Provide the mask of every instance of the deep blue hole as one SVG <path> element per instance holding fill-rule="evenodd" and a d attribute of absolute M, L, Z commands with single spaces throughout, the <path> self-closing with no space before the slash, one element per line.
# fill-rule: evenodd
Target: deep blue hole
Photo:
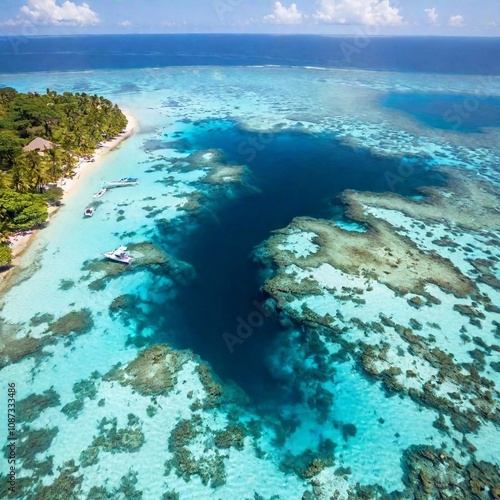
<path fill-rule="evenodd" d="M 176 348 L 189 348 L 210 363 L 219 376 L 235 380 L 256 401 L 267 401 L 285 395 L 288 399 L 294 390 L 283 391 L 283 380 L 276 380 L 267 369 L 266 358 L 281 330 L 276 318 L 270 318 L 242 345 L 236 345 L 235 352 L 231 355 L 223 338 L 224 333 L 236 334 L 241 318 L 245 321 L 256 308 L 254 302 L 261 302 L 267 298 L 259 291 L 258 266 L 250 257 L 254 247 L 268 238 L 273 230 L 284 228 L 297 216 L 310 216 L 322 218 L 339 218 L 343 216 L 337 196 L 346 188 L 382 192 L 389 190 L 387 174 L 403 179 L 395 185 L 401 195 L 412 196 L 421 185 L 441 185 L 444 180 L 441 175 L 425 168 L 423 161 L 416 161 L 414 174 L 404 179 L 400 176 L 400 160 L 372 156 L 368 151 L 344 146 L 330 134 L 314 135 L 302 132 L 287 132 L 264 136 L 240 129 L 232 122 L 211 121 L 193 125 L 186 137 L 194 150 L 218 148 L 224 152 L 230 164 L 247 164 L 251 171 L 247 182 L 258 188 L 258 192 L 249 193 L 242 189 L 239 196 L 214 203 L 209 210 L 201 211 L 196 229 L 182 238 L 165 235 L 164 245 L 178 257 L 194 265 L 198 274 L 195 282 L 180 290 L 180 295 L 173 301 L 168 301 L 154 312 L 155 321 L 161 321 L 165 335 Z"/>

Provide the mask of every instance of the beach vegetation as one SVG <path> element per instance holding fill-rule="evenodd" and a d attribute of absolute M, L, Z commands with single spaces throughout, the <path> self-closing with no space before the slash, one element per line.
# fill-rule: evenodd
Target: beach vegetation
<path fill-rule="evenodd" d="M 9 266 L 12 258 L 12 251 L 10 246 L 6 243 L 0 243 L 0 269 L 4 268 Z"/>
<path fill-rule="evenodd" d="M 79 158 L 92 154 L 101 141 L 106 141 L 120 133 L 126 127 L 127 119 L 118 106 L 105 98 L 84 93 L 58 93 L 47 89 L 46 93 L 20 93 L 11 87 L 0 88 L 0 268 L 10 264 L 11 255 L 5 243 L 9 235 L 16 232 L 34 228 L 44 223 L 47 218 L 47 205 L 58 205 L 63 191 L 55 186 L 63 177 L 72 177 Z"/>

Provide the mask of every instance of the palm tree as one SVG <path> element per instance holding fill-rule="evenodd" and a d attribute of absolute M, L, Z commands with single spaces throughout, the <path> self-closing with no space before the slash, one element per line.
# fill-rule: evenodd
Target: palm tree
<path fill-rule="evenodd" d="M 18 178 L 25 183 L 21 190 L 25 189 L 26 183 L 29 191 L 41 191 L 42 187 L 50 181 L 49 171 L 46 156 L 40 154 L 38 150 L 28 151 L 22 154 L 20 158 L 21 176 Z"/>
<path fill-rule="evenodd" d="M 21 193 L 26 192 L 30 190 L 30 183 L 29 166 L 26 157 L 22 154 L 17 160 L 12 170 L 12 186 L 16 191 Z"/>
<path fill-rule="evenodd" d="M 50 181 L 54 182 L 58 180 L 62 176 L 63 170 L 63 161 L 60 148 L 58 146 L 54 146 L 54 147 L 46 152 L 47 158 L 47 164 L 48 174 L 50 178 Z"/>

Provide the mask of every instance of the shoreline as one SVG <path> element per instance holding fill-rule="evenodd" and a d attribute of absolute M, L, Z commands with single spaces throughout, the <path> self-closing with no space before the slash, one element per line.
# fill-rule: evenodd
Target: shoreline
<path fill-rule="evenodd" d="M 106 155 L 114 150 L 137 131 L 139 123 L 136 117 L 127 110 L 122 110 L 128 121 L 125 129 L 113 139 L 102 143 L 90 156 L 93 159 L 89 160 L 81 158 L 76 167 L 72 178 L 63 178 L 57 182 L 57 186 L 63 190 L 62 205 L 69 199 L 71 195 L 85 178 L 96 170 L 101 166 L 101 161 Z M 36 235 L 43 229 L 34 229 L 36 230 L 23 231 L 15 234 L 8 238 L 12 251 L 12 260 L 10 268 L 6 271 L 0 274 L 0 281 L 4 281 L 20 263 L 22 257 L 33 242 Z M 61 207 L 48 207 L 48 215 L 47 222 L 50 222 L 53 216 Z"/>

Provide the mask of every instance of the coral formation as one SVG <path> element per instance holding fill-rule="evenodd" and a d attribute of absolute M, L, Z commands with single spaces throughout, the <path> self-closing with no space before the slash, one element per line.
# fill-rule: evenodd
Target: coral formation
<path fill-rule="evenodd" d="M 12 363 L 16 363 L 29 356 L 42 356 L 41 351 L 43 347 L 49 344 L 53 344 L 55 340 L 48 336 L 41 339 L 29 335 L 30 332 L 25 330 L 21 326 L 9 324 L 0 319 L 0 330 L 1 334 L 0 347 L 0 369 Z"/>
<path fill-rule="evenodd" d="M 34 429 L 24 426 L 20 434 L 20 440 L 17 457 L 23 462 L 23 466 L 29 469 L 36 468 L 39 463 L 35 457 L 38 453 L 42 453 L 49 448 L 53 440 L 59 431 L 58 426 L 50 429 L 43 428 L 41 429 Z"/>
<path fill-rule="evenodd" d="M 133 500 L 142 500 L 144 494 L 135 487 L 138 481 L 137 476 L 139 474 L 131 469 L 126 476 L 122 476 L 119 488 L 115 489 L 112 496 L 116 498 L 123 498 Z"/>
<path fill-rule="evenodd" d="M 177 475 L 186 481 L 190 480 L 192 476 L 199 476 L 204 485 L 210 484 L 211 488 L 216 488 L 225 484 L 226 480 L 226 475 L 224 461 L 224 456 L 220 454 L 217 449 L 208 451 L 207 447 L 201 456 L 196 457 L 190 449 L 190 444 L 202 435 L 203 431 L 202 424 L 202 418 L 198 415 L 194 415 L 190 420 L 180 420 L 175 427 L 170 436 L 168 449 L 174 456 L 165 462 L 165 474 L 167 477 L 174 468 Z"/>
<path fill-rule="evenodd" d="M 52 314 L 44 313 L 46 314 L 41 314 L 39 313 L 31 318 L 30 322 L 30 326 L 36 327 L 41 325 L 50 323 L 54 320 L 54 316 Z"/>
<path fill-rule="evenodd" d="M 56 321 L 49 324 L 48 330 L 55 335 L 66 336 L 72 333 L 79 335 L 81 334 L 88 333 L 94 325 L 91 311 L 88 309 L 83 309 L 79 311 L 73 311 L 60 318 Z"/>
<path fill-rule="evenodd" d="M 498 190 L 468 173 L 446 170 L 450 180 L 443 190 L 424 188 L 424 199 L 406 199 L 394 194 L 378 194 L 347 191 L 342 196 L 349 218 L 363 226 L 363 230 L 349 231 L 334 222 L 301 217 L 294 220 L 287 228 L 278 231 L 254 253 L 256 258 L 275 273 L 264 285 L 264 289 L 277 301 L 282 317 L 290 317 L 316 335 L 306 334 L 304 352 L 313 349 L 323 359 L 333 348 L 336 354 L 328 357 L 333 360 L 354 359 L 369 377 L 381 382 L 388 393 L 409 397 L 419 405 L 437 410 L 438 417 L 433 424 L 443 435 L 452 438 L 455 432 L 473 434 L 481 430 L 482 426 L 500 423 L 500 396 L 493 375 L 498 366 L 491 356 L 497 351 L 498 321 L 492 321 L 492 315 L 499 312 L 486 287 L 497 290 L 498 251 L 494 250 L 500 228 L 500 216 L 497 208 Z M 281 466 L 291 468 L 303 477 L 318 474 L 322 462 L 317 453 L 310 452 L 302 457 L 286 457 Z M 378 487 L 359 486 L 349 493 L 355 498 L 384 496 Z M 417 498 L 447 498 L 444 487 L 437 491 L 432 485 Z M 343 423 L 341 430 L 345 442 L 356 436 L 356 427 Z M 474 447 L 465 441 L 456 443 L 464 457 L 472 457 Z M 455 467 L 457 476 L 454 485 L 468 480 L 469 469 Z M 456 498 L 488 498 L 470 490 L 458 491 Z M 314 378 L 326 373 L 315 366 Z M 386 312 L 387 301 L 392 301 L 390 314 Z M 486 486 L 484 491 L 493 491 L 495 486 Z M 333 408 L 332 401 L 326 403 L 327 408 Z"/>
<path fill-rule="evenodd" d="M 60 405 L 60 398 L 57 392 L 52 387 L 41 394 L 32 394 L 21 400 L 17 403 L 18 419 L 21 422 L 32 422 L 40 416 L 42 412 L 51 407 L 55 407 Z"/>
<path fill-rule="evenodd" d="M 186 352 L 178 352 L 173 350 L 168 346 L 163 344 L 151 347 L 140 352 L 137 358 L 124 367 L 117 367 L 103 377 L 104 381 L 117 381 L 122 385 L 131 387 L 140 394 L 144 396 L 149 396 L 166 395 L 172 390 L 176 383 L 177 379 L 177 375 L 184 363 L 190 359 L 190 354 Z"/>
<path fill-rule="evenodd" d="M 145 437 L 139 419 L 134 415 L 129 413 L 128 418 L 127 427 L 118 429 L 117 417 L 111 419 L 103 418 L 98 425 L 99 434 L 93 440 L 92 444 L 80 454 L 80 462 L 83 468 L 93 465 L 98 462 L 98 456 L 100 450 L 111 453 L 133 453 L 138 451 L 143 445 L 145 441 Z"/>
<path fill-rule="evenodd" d="M 81 485 L 83 481 L 83 476 L 78 476 L 75 474 L 79 471 L 79 467 L 72 460 L 57 469 L 61 472 L 52 483 L 48 485 L 44 485 L 42 484 L 38 487 L 34 496 L 38 500 L 66 500 L 80 497 Z"/>
<path fill-rule="evenodd" d="M 196 151 L 187 157 L 182 159 L 181 163 L 183 169 L 189 168 L 193 170 L 202 169 L 208 172 L 206 176 L 202 179 L 202 182 L 215 185 L 233 183 L 241 183 L 243 175 L 245 174 L 246 168 L 242 166 L 232 165 L 228 164 L 223 153 L 219 150 L 213 149 L 203 151 Z M 174 169 L 179 168 L 174 165 Z"/>
<path fill-rule="evenodd" d="M 82 410 L 84 406 L 84 402 L 86 398 L 93 400 L 97 395 L 96 381 L 100 378 L 100 374 L 98 372 L 94 372 L 89 379 L 80 381 L 74 384 L 73 391 L 76 399 L 66 404 L 61 410 L 64 413 L 70 418 L 76 418 Z"/>
<path fill-rule="evenodd" d="M 195 370 L 199 376 L 205 390 L 207 394 L 203 403 L 203 407 L 207 409 L 218 406 L 220 404 L 223 393 L 222 386 L 214 380 L 213 373 L 210 368 L 206 363 L 202 362 L 197 365 Z"/>
<path fill-rule="evenodd" d="M 473 460 L 464 466 L 443 450 L 438 450 L 428 447 L 412 447 L 405 451 L 403 461 L 407 472 L 405 479 L 408 494 L 412 494 L 417 499 L 437 498 L 494 499 L 500 498 L 500 468 L 490 463 Z"/>
<path fill-rule="evenodd" d="M 215 433 L 215 444 L 218 448 L 225 449 L 232 447 L 236 448 L 238 450 L 242 450 L 244 446 L 245 430 L 241 425 L 230 425 L 223 430 Z"/>
<path fill-rule="evenodd" d="M 380 219 L 363 216 L 364 220 L 370 223 L 370 229 L 365 232 L 350 232 L 339 228 L 329 221 L 324 221 L 308 218 L 296 218 L 284 232 L 278 231 L 276 236 L 269 241 L 268 245 L 277 265 L 282 267 L 296 265 L 302 268 L 318 268 L 325 265 L 329 265 L 346 273 L 358 276 L 364 276 L 368 274 L 374 279 L 403 295 L 411 293 L 426 296 L 426 285 L 433 283 L 459 297 L 476 296 L 477 290 L 473 282 L 458 271 L 451 262 L 435 254 L 429 254 L 419 249 L 411 240 L 394 232 L 388 223 Z M 280 252 L 276 247 L 282 243 L 281 235 L 287 235 L 290 230 L 296 231 L 313 232 L 317 235 L 316 241 L 320 248 L 316 253 L 304 258 L 295 258 L 289 253 Z M 316 283 L 297 283 L 292 274 L 278 273 L 278 275 L 265 284 L 265 289 L 272 295 L 280 295 L 280 292 L 290 290 L 292 294 L 299 290 L 304 294 L 314 294 Z"/>
<path fill-rule="evenodd" d="M 109 280 L 120 276 L 124 274 L 146 269 L 152 272 L 158 271 L 163 275 L 168 275 L 171 279 L 177 283 L 183 284 L 187 283 L 193 279 L 195 275 L 195 271 L 189 264 L 179 260 L 172 256 L 166 253 L 154 244 L 147 242 L 132 244 L 128 246 L 128 252 L 133 259 L 129 266 L 103 259 L 95 259 L 84 263 L 82 270 L 88 272 L 84 279 L 89 280 L 98 274 L 102 276 L 90 282 L 88 286 L 94 290 L 101 290 L 105 288 Z"/>
<path fill-rule="evenodd" d="M 327 439 L 322 442 L 317 451 L 307 450 L 299 456 L 293 456 L 291 453 L 287 454 L 279 466 L 285 471 L 292 470 L 303 479 L 310 479 L 318 474 L 327 467 L 332 467 L 334 464 L 334 456 L 335 444 L 331 441 Z"/>

